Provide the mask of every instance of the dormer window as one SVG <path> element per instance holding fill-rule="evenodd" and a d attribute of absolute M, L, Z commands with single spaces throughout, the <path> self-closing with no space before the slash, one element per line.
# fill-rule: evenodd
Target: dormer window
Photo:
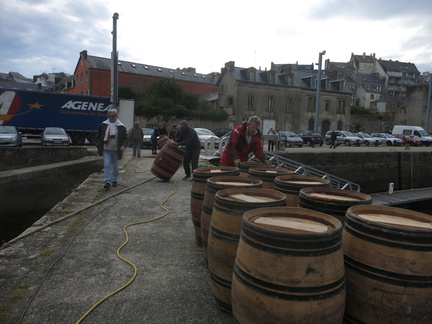
<path fill-rule="evenodd" d="M 269 73 L 268 78 L 268 80 L 269 82 L 274 84 L 275 82 L 275 74 L 273 73 Z"/>
<path fill-rule="evenodd" d="M 250 70 L 249 73 L 249 80 L 251 81 L 255 81 L 255 72 L 254 70 Z"/>

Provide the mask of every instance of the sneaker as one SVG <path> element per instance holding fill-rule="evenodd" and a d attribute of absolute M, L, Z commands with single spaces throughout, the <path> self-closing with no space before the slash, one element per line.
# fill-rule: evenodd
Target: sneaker
<path fill-rule="evenodd" d="M 191 176 L 189 175 L 185 175 L 187 176 L 183 177 L 183 180 L 189 179 Z"/>
<path fill-rule="evenodd" d="M 138 155 L 138 159 L 139 158 L 142 156 Z"/>
<path fill-rule="evenodd" d="M 113 187 L 117 187 L 117 182 L 113 182 L 112 185 Z"/>
<path fill-rule="evenodd" d="M 105 183 L 104 187 L 105 189 L 109 189 L 110 187 L 110 183 Z"/>

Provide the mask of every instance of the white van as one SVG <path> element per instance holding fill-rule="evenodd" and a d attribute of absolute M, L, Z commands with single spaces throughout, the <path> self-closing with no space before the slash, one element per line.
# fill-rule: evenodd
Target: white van
<path fill-rule="evenodd" d="M 422 144 L 423 145 L 428 146 L 432 144 L 432 136 L 425 131 L 422 127 L 416 126 L 399 125 L 395 125 L 392 130 L 392 134 L 396 134 L 411 135 L 415 137 L 413 138 L 420 140 Z"/>

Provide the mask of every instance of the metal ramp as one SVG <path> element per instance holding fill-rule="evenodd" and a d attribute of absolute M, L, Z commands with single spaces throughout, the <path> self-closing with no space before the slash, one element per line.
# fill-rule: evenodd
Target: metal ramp
<path fill-rule="evenodd" d="M 360 192 L 360 185 L 324 172 L 306 165 L 300 163 L 270 152 L 265 152 L 266 157 L 270 159 L 274 165 L 278 168 L 283 168 L 285 169 L 294 170 L 295 174 L 301 175 L 312 176 L 330 180 L 331 188 L 339 189 L 343 189 Z M 217 156 L 221 156 L 224 149 L 230 137 L 224 136 L 219 144 L 219 148 L 211 155 Z M 261 162 L 254 155 L 248 161 L 252 161 Z"/>
<path fill-rule="evenodd" d="M 331 188 L 343 189 L 360 192 L 360 185 L 324 172 L 306 165 L 300 163 L 270 152 L 265 152 L 266 157 L 278 168 L 282 168 L 292 170 L 297 174 L 300 175 L 312 176 L 330 180 Z M 254 155 L 248 161 L 252 161 L 261 162 Z"/>

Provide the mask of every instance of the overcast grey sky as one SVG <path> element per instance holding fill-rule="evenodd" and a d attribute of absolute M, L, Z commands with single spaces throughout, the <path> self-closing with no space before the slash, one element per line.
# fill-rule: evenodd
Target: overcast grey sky
<path fill-rule="evenodd" d="M 109 57 L 112 49 L 113 13 L 119 13 L 117 24 L 119 59 L 139 63 L 171 68 L 195 67 L 198 73 L 218 72 L 229 61 L 235 61 L 237 66 L 243 67 L 270 68 L 271 62 L 309 64 L 318 62 L 318 53 L 326 49 L 325 59 L 341 62 L 348 62 L 352 54 L 375 53 L 377 58 L 415 63 L 420 72 L 432 71 L 432 0 L 318 0 L 298 1 L 278 0 L 258 1 L 220 0 L 216 2 L 201 0 L 159 0 L 155 1 L 119 0 L 0 0 L 2 15 L 0 33 L 0 72 L 18 72 L 28 77 L 45 72 L 60 72 L 73 73 L 79 58 L 79 51 L 87 50 L 89 55 Z"/>

